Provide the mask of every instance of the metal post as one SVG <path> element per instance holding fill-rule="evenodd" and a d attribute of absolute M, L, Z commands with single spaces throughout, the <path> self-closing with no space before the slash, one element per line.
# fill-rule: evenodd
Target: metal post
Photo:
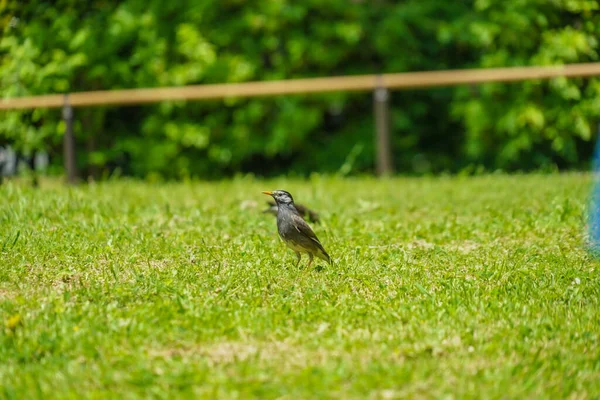
<path fill-rule="evenodd" d="M 377 175 L 381 176 L 388 175 L 393 173 L 393 169 L 389 127 L 389 92 L 387 88 L 379 85 L 374 92 L 374 105 L 376 136 L 376 149 Z"/>
<path fill-rule="evenodd" d="M 64 164 L 65 171 L 66 173 L 67 183 L 72 184 L 76 183 L 77 177 L 75 153 L 75 143 L 73 131 L 73 109 L 69 102 L 69 95 L 65 93 L 64 99 L 64 103 L 62 115 L 65 122 L 65 132 L 63 140 Z"/>

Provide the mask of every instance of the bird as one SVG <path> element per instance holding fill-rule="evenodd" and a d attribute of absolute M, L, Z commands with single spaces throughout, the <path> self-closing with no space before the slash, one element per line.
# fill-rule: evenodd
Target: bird
<path fill-rule="evenodd" d="M 297 259 L 295 266 L 296 268 L 301 260 L 301 253 L 307 253 L 309 257 L 308 268 L 312 264 L 314 255 L 330 264 L 332 260 L 311 228 L 304 220 L 296 208 L 291 194 L 284 190 L 275 190 L 273 191 L 263 191 L 262 193 L 273 197 L 277 206 L 277 225 L 279 235 L 286 245 L 295 252 Z"/>
<path fill-rule="evenodd" d="M 294 203 L 294 206 L 298 212 L 304 219 L 314 223 L 319 223 L 320 219 L 318 213 L 301 204 Z M 262 212 L 265 213 L 269 213 L 276 216 L 278 209 L 277 205 L 275 201 L 268 201 L 267 203 L 269 207 Z"/>

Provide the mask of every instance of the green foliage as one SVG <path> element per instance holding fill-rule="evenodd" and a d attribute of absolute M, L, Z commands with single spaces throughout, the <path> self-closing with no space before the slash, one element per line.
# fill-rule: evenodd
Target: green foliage
<path fill-rule="evenodd" d="M 453 109 L 454 115 L 466 128 L 466 155 L 473 161 L 486 160 L 487 164 L 502 168 L 532 168 L 551 163 L 556 157 L 565 165 L 573 165 L 581 160 L 577 147 L 578 142 L 591 140 L 596 124 L 600 118 L 600 79 L 572 79 L 558 78 L 548 81 L 534 80 L 512 85 L 498 84 L 483 85 L 478 91 L 465 88 L 457 90 Z M 569 63 L 598 61 L 598 36 L 600 32 L 600 1 L 567 1 L 523 0 L 509 3 L 498 0 L 487 0 L 475 2 L 476 15 L 460 29 L 473 34 L 462 38 L 466 45 L 481 52 L 478 63 L 482 67 L 533 65 L 559 65 Z"/>
<path fill-rule="evenodd" d="M 585 0 L 559 1 L 525 0 L 509 3 L 498 0 L 441 2 L 432 0 L 388 1 L 274 2 L 205 1 L 179 0 L 170 2 L 134 0 L 118 2 L 91 0 L 83 6 L 75 0 L 23 3 L 11 0 L 0 1 L 0 83 L 5 97 L 106 89 L 171 86 L 385 72 L 582 62 L 598 60 L 599 1 Z M 264 173 L 326 171 L 369 171 L 373 164 L 373 130 L 371 94 L 338 94 L 199 102 L 167 102 L 149 106 L 77 109 L 77 141 L 82 150 L 78 161 L 84 173 L 99 174 L 103 169 L 119 167 L 125 173 L 143 177 L 149 173 L 172 177 L 228 175 L 240 170 Z M 596 79 L 557 79 L 547 82 L 532 81 L 520 84 L 492 84 L 479 87 L 393 93 L 391 117 L 395 163 L 402 172 L 455 171 L 474 163 L 490 168 L 527 169 L 553 164 L 573 166 L 582 161 L 581 143 L 589 143 L 600 112 L 600 81 Z M 59 156 L 63 127 L 58 110 L 4 112 L 0 121 L 0 137 L 27 151 L 45 147 Z"/>
<path fill-rule="evenodd" d="M 582 227 L 591 177 L 572 174 L 548 176 L 486 176 L 473 178 L 331 179 L 315 175 L 308 181 L 238 179 L 213 183 L 145 184 L 128 180 L 65 188 L 61 182 L 42 181 L 40 190 L 11 183 L 2 187 L 0 231 L 0 398 L 462 398 L 597 398 L 600 393 L 598 342 L 600 338 L 600 262 L 586 253 Z M 275 188 L 289 189 L 297 200 L 319 211 L 323 222 L 312 226 L 335 262 L 333 266 L 294 267 L 295 255 L 278 239 L 274 217 L 262 213 L 267 198 L 259 192 Z"/>

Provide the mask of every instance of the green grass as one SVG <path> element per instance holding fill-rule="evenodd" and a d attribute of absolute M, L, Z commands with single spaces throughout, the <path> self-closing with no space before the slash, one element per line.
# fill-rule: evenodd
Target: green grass
<path fill-rule="evenodd" d="M 307 181 L 292 180 L 260 181 L 247 178 L 217 183 L 151 184 L 123 181 L 68 188 L 57 182 L 44 182 L 38 190 L 14 183 L 0 187 L 0 397 L 21 399 L 79 397 L 126 398 L 221 397 L 302 398 L 315 397 L 366 398 L 429 397 L 485 398 L 597 398 L 600 394 L 600 262 L 590 257 L 585 248 L 585 216 L 591 176 L 569 174 L 459 178 L 340 179 L 315 177 Z M 294 268 L 295 255 L 278 240 L 274 217 L 260 213 L 267 198 L 259 192 L 279 188 L 290 190 L 297 200 L 321 212 L 323 224 L 312 226 L 335 262 L 331 268 L 320 262 L 310 268 Z"/>

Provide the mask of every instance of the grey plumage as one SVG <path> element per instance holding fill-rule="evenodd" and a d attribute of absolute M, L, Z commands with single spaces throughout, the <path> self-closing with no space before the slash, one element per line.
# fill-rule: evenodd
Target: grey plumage
<path fill-rule="evenodd" d="M 272 192 L 262 192 L 273 197 L 277 205 L 277 222 L 278 232 L 284 243 L 296 253 L 297 259 L 297 266 L 301 259 L 301 253 L 307 253 L 309 257 L 308 267 L 312 263 L 314 256 L 318 257 L 331 264 L 330 256 L 327 253 L 317 237 L 310 227 L 304 220 L 296 208 L 291 194 L 282 190 L 276 190 Z"/>

